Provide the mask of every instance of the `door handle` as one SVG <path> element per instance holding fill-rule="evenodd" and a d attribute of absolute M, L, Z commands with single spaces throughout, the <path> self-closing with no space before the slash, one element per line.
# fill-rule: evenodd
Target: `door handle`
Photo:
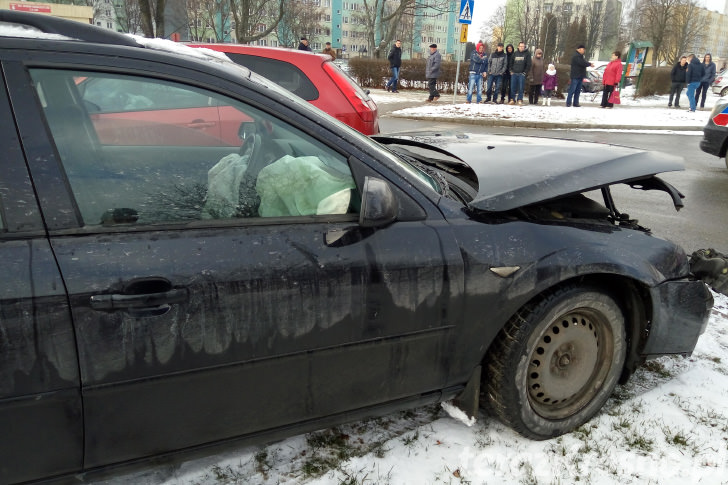
<path fill-rule="evenodd" d="M 191 122 L 186 124 L 186 127 L 193 129 L 203 129 L 215 127 L 216 123 L 214 122 L 207 122 L 203 120 L 194 120 Z"/>
<path fill-rule="evenodd" d="M 90 298 L 91 307 L 96 310 L 103 311 L 136 310 L 159 310 L 166 307 L 168 309 L 169 304 L 181 303 L 188 300 L 188 293 L 186 288 L 181 289 L 174 289 L 164 292 L 140 294 L 122 294 L 92 295 Z"/>

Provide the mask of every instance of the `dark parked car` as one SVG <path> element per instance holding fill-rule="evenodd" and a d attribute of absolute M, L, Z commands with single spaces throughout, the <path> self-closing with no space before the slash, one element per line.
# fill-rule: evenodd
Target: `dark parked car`
<path fill-rule="evenodd" d="M 224 53 L 232 60 L 267 78 L 294 93 L 324 111 L 366 135 L 379 134 L 378 111 L 376 104 L 369 95 L 369 91 L 363 89 L 327 55 L 291 49 L 237 44 L 222 43 L 202 44 L 197 43 L 189 45 L 209 49 Z"/>
<path fill-rule="evenodd" d="M 152 42 L 38 14 L 0 11 L 1 122 L 0 221 L 0 483 L 12 483 L 59 476 L 81 481 L 100 468 L 241 438 L 258 442 L 422 404 L 453 399 L 471 415 L 476 414 L 483 385 L 484 407 L 524 436 L 542 440 L 573 430 L 597 414 L 619 380 L 624 381 L 648 356 L 691 353 L 707 322 L 713 298 L 703 282 L 693 279 L 684 250 L 655 236 L 616 206 L 610 188 L 614 183 L 663 192 L 676 208 L 682 205 L 680 192 L 654 174 L 683 169 L 678 157 L 622 147 L 536 138 L 427 133 L 369 138 L 333 119 L 302 100 L 233 62 L 161 50 Z M 89 101 L 88 86 L 113 85 L 124 99 L 165 92 L 165 107 L 153 106 L 142 130 L 128 131 L 122 144 L 99 135 L 97 114 L 107 100 Z M 158 111 L 197 107 L 199 100 L 239 123 L 240 146 L 206 142 L 215 137 Z"/>
<path fill-rule="evenodd" d="M 702 151 L 725 159 L 726 166 L 728 169 L 728 99 L 722 98 L 716 102 L 708 121 L 703 129 L 704 135 L 700 142 L 700 147 Z"/>

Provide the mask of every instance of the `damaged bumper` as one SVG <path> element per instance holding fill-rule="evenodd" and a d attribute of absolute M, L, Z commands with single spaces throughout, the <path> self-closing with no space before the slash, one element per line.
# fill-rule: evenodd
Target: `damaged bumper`
<path fill-rule="evenodd" d="M 701 280 L 684 280 L 667 281 L 651 289 L 653 305 L 653 318 L 642 354 L 646 356 L 653 356 L 667 354 L 688 354 L 692 353 L 699 337 L 705 331 L 713 304 L 713 297 L 707 286 Z"/>

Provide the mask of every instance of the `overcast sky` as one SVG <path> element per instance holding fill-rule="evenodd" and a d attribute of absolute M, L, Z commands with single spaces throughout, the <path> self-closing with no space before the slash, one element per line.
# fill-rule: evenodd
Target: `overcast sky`
<path fill-rule="evenodd" d="M 473 13 L 473 22 L 468 30 L 468 40 L 476 43 L 479 39 L 479 33 L 482 25 L 493 13 L 499 6 L 505 4 L 507 0 L 474 0 Z M 712 10 L 721 11 L 725 5 L 725 0 L 698 0 L 699 4 L 703 5 Z M 625 4 L 630 3 L 626 1 Z"/>

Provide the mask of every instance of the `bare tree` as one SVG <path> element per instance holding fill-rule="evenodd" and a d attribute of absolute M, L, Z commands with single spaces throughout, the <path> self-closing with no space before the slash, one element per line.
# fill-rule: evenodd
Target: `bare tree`
<path fill-rule="evenodd" d="M 498 43 L 505 43 L 506 39 L 513 35 L 513 22 L 509 22 L 505 5 L 500 5 L 494 12 L 482 25 L 480 31 L 480 37 L 484 39 L 489 39 L 493 42 Z"/>
<path fill-rule="evenodd" d="M 694 0 L 688 0 L 678 9 L 672 19 L 669 38 L 665 42 L 664 49 L 665 61 L 670 65 L 677 63 L 680 56 L 695 48 L 695 45 L 702 45 L 706 36 L 705 27 L 706 23 L 705 18 L 705 12 L 697 4 Z"/>
<path fill-rule="evenodd" d="M 603 1 L 593 1 L 586 3 L 583 16 L 586 27 L 586 34 L 584 40 L 586 48 L 585 57 L 590 60 L 600 48 L 605 22 L 605 7 Z"/>
<path fill-rule="evenodd" d="M 116 16 L 116 20 L 119 27 L 123 32 L 130 33 L 137 33 L 141 31 L 141 13 L 138 1 L 136 0 L 127 0 L 123 2 L 114 2 L 114 9 Z"/>
<path fill-rule="evenodd" d="M 246 43 L 258 40 L 268 35 L 277 28 L 285 12 L 289 5 L 290 0 L 229 0 L 230 10 L 234 23 L 234 28 L 237 42 Z"/>
<path fill-rule="evenodd" d="M 324 9 L 316 7 L 316 2 L 309 0 L 289 0 L 289 6 L 281 19 L 277 33 L 278 42 L 282 45 L 295 46 L 302 36 L 306 36 L 310 42 L 315 42 L 319 35 L 318 33 L 322 28 L 322 17 L 324 13 Z"/>
<path fill-rule="evenodd" d="M 205 33 L 208 35 L 213 34 L 217 43 L 226 40 L 226 30 L 229 26 L 228 3 L 222 0 L 187 0 L 188 8 L 194 1 L 198 4 L 200 9 L 204 11 L 206 22 L 208 28 Z"/>
<path fill-rule="evenodd" d="M 404 16 L 423 16 L 432 11 L 449 12 L 451 4 L 450 0 L 430 0 L 426 3 L 422 0 L 400 0 L 398 4 L 392 5 L 391 1 L 387 3 L 383 0 L 363 0 L 364 9 L 354 14 L 352 18 L 365 26 L 367 45 L 371 46 L 372 56 L 378 58 L 385 54 L 385 47 L 393 41 L 397 32 L 397 28 L 400 24 Z M 378 37 L 379 42 L 375 41 Z"/>
<path fill-rule="evenodd" d="M 209 15 L 203 5 L 203 0 L 187 0 L 187 19 L 190 37 L 194 41 L 200 41 L 204 40 L 207 29 Z"/>
<path fill-rule="evenodd" d="M 640 30 L 643 34 L 653 45 L 653 64 L 658 65 L 663 61 L 667 60 L 670 41 L 673 18 L 679 11 L 684 0 L 642 0 L 637 6 L 640 16 L 638 22 Z"/>
<path fill-rule="evenodd" d="M 141 29 L 144 36 L 151 38 L 156 37 L 165 37 L 165 18 L 164 13 L 167 0 L 137 0 L 139 5 L 141 25 Z"/>
<path fill-rule="evenodd" d="M 522 0 L 512 5 L 516 8 L 515 17 L 515 24 L 514 28 L 517 38 L 514 43 L 523 41 L 527 47 L 534 45 L 538 42 L 540 22 L 540 14 L 543 10 L 543 3 L 539 0 Z"/>
<path fill-rule="evenodd" d="M 548 13 L 543 16 L 540 28 L 540 32 L 538 44 L 544 50 L 544 58 L 546 61 L 550 61 L 557 57 L 557 43 L 559 31 L 561 26 L 558 17 L 552 13 Z"/>

